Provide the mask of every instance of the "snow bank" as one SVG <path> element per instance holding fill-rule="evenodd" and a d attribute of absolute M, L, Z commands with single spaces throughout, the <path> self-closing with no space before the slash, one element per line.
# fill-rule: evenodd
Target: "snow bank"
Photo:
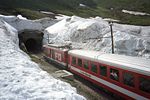
<path fill-rule="evenodd" d="M 4 20 L 5 21 L 15 28 L 19 31 L 28 30 L 37 30 L 42 31 L 46 28 L 56 23 L 57 22 L 59 21 L 54 19 L 48 18 L 44 18 L 36 20 L 26 20 L 26 18 L 25 18 L 20 15 L 16 16 L 18 17 L 14 16 L 8 16 L 0 15 L 0 19 Z"/>
<path fill-rule="evenodd" d="M 106 21 L 99 17 L 87 19 L 82 18 L 75 16 L 73 16 L 69 18 L 65 18 L 52 26 L 49 27 L 45 29 L 44 33 L 44 38 L 43 43 L 46 44 L 47 42 L 48 34 L 50 43 L 54 43 L 58 44 L 65 43 L 72 43 L 72 47 L 75 48 L 91 49 L 105 52 L 110 53 L 111 53 L 111 44 L 110 31 L 110 27 Z M 115 48 L 115 53 L 129 55 L 136 56 L 140 56 L 148 58 L 150 58 L 150 26 L 141 26 L 125 25 L 113 23 L 114 42 Z"/>
<path fill-rule="evenodd" d="M 18 44 L 18 36 L 17 31 L 16 29 L 12 27 L 4 21 L 0 19 L 0 68 L 0 100 L 84 100 L 86 99 L 82 96 L 81 96 L 76 93 L 76 89 L 70 86 L 70 84 L 55 79 L 47 73 L 46 72 L 41 70 L 36 63 L 32 62 L 28 56 L 22 51 L 19 49 Z M 8 19 L 10 18 L 6 18 L 8 22 L 9 21 L 10 21 L 14 24 L 11 19 L 16 19 L 16 17 L 10 16 L 11 20 Z"/>

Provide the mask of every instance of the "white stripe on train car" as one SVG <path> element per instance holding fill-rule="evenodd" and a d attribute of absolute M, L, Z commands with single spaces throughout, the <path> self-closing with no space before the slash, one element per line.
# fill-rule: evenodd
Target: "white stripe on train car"
<path fill-rule="evenodd" d="M 75 71 L 81 74 L 85 75 L 90 78 L 98 82 L 100 82 L 100 83 L 105 85 L 109 87 L 122 93 L 129 96 L 129 97 L 133 98 L 137 100 L 149 100 L 149 99 L 144 97 L 140 95 L 125 89 L 116 85 L 104 80 L 97 77 L 93 75 L 83 71 L 79 69 L 69 65 L 70 68 Z"/>

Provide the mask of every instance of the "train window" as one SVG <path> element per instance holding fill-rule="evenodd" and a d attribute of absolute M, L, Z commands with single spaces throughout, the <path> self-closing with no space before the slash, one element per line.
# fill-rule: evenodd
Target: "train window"
<path fill-rule="evenodd" d="M 142 77 L 138 80 L 140 80 L 140 87 L 139 85 L 140 90 L 144 91 L 145 92 L 150 93 L 150 79 L 142 78 Z"/>
<path fill-rule="evenodd" d="M 76 65 L 76 58 L 74 57 L 72 57 L 72 64 L 75 65 Z"/>
<path fill-rule="evenodd" d="M 95 73 L 97 73 L 97 65 L 96 65 L 93 63 L 91 63 L 91 71 Z"/>
<path fill-rule="evenodd" d="M 85 69 L 89 69 L 88 62 L 89 61 L 84 61 L 84 67 Z"/>
<path fill-rule="evenodd" d="M 82 59 L 78 59 L 78 66 L 82 67 Z"/>
<path fill-rule="evenodd" d="M 100 65 L 100 75 L 105 76 L 107 76 L 107 67 L 103 66 Z"/>
<path fill-rule="evenodd" d="M 124 84 L 129 86 L 134 87 L 134 76 L 131 74 L 126 72 L 124 73 L 123 74 L 123 82 Z"/>
<path fill-rule="evenodd" d="M 115 69 L 112 69 L 111 67 L 110 72 L 110 78 L 116 81 L 119 81 L 119 71 Z"/>

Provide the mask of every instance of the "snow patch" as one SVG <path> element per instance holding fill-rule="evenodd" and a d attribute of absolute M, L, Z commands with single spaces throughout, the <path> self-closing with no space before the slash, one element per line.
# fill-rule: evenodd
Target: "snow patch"
<path fill-rule="evenodd" d="M 27 20 L 27 18 L 26 18 L 21 15 L 17 15 L 18 18 L 20 19 Z"/>
<path fill-rule="evenodd" d="M 80 7 L 88 7 L 84 4 L 79 4 Z"/>
<path fill-rule="evenodd" d="M 137 15 L 146 16 L 144 15 L 150 16 L 150 14 L 147 13 L 134 11 L 122 10 L 123 13 L 125 13 L 133 15 Z"/>
<path fill-rule="evenodd" d="M 70 18 L 70 16 L 59 14 L 56 15 L 58 16 L 55 16 L 56 19 L 60 21 L 61 20 L 65 19 Z"/>
<path fill-rule="evenodd" d="M 0 88 L 0 100 L 84 100 L 86 99 L 82 96 L 76 93 L 76 89 L 69 84 L 56 79 L 55 79 L 46 72 L 40 69 L 38 65 L 35 63 L 31 61 L 29 56 L 19 49 L 18 42 L 19 44 L 18 38 L 18 34 L 17 30 L 4 21 L 0 19 L 0 34 L 1 32 L 0 39 Z M 13 19 L 19 20 L 15 17 L 4 17 L 10 21 Z M 11 20 L 8 19 L 11 18 Z"/>
<path fill-rule="evenodd" d="M 41 11 L 40 12 L 44 14 L 48 14 L 55 15 L 53 12 Z"/>

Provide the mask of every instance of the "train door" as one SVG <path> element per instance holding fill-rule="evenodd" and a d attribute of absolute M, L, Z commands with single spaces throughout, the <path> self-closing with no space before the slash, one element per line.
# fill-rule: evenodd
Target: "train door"
<path fill-rule="evenodd" d="M 55 52 L 52 48 L 51 51 L 52 55 L 51 53 L 52 59 L 55 59 Z"/>

